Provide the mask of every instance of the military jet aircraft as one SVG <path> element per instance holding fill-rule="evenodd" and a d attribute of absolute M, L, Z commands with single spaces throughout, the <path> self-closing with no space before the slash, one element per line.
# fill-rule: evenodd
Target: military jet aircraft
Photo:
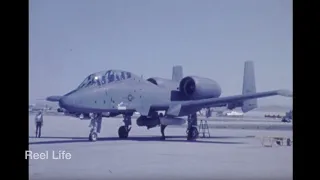
<path fill-rule="evenodd" d="M 131 116 L 136 112 L 140 112 L 140 117 L 136 119 L 137 126 L 144 126 L 149 129 L 160 125 L 162 135 L 161 139 L 165 139 L 164 129 L 169 125 L 181 125 L 186 123 L 186 120 L 181 117 L 188 116 L 187 139 L 194 140 L 198 137 L 197 120 L 197 112 L 203 108 L 227 106 L 230 110 L 233 107 L 241 107 L 244 113 L 249 111 L 257 107 L 257 98 L 261 98 L 278 95 L 290 97 L 292 96 L 291 92 L 284 90 L 276 90 L 261 92 L 256 92 L 254 69 L 254 65 L 252 61 L 247 61 L 244 68 L 243 85 L 242 94 L 231 96 L 221 97 L 222 90 L 219 84 L 214 80 L 207 78 L 195 76 L 175 77 L 171 80 L 156 78 L 150 78 L 146 80 L 130 72 L 121 70 L 110 70 L 98 72 L 91 74 L 75 89 L 63 96 L 51 96 L 46 99 L 50 101 L 58 101 L 60 107 L 74 113 L 90 113 L 96 116 L 102 115 L 102 113 L 121 114 L 124 116 L 124 125 L 118 129 L 119 138 L 127 138 L 131 129 Z M 89 137 L 89 141 L 96 141 L 101 127 L 101 120 L 90 130 Z M 164 114 L 157 113 L 164 110 Z"/>

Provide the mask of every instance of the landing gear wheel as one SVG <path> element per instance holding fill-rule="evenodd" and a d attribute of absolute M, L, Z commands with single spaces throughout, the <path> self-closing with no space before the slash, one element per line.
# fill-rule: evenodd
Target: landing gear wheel
<path fill-rule="evenodd" d="M 125 126 L 121 126 L 118 130 L 118 132 L 119 138 L 124 139 L 128 137 L 129 132 Z"/>
<path fill-rule="evenodd" d="M 91 132 L 89 135 L 89 141 L 94 141 L 92 142 L 96 141 L 98 136 L 96 132 Z"/>
<path fill-rule="evenodd" d="M 194 140 L 198 138 L 199 133 L 196 127 L 191 127 L 188 131 L 187 140 Z"/>

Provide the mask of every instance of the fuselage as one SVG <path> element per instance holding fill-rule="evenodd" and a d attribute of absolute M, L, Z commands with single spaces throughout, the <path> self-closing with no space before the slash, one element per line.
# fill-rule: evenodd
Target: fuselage
<path fill-rule="evenodd" d="M 104 112 L 120 114 L 133 113 L 137 111 L 137 109 L 142 109 L 145 107 L 149 107 L 150 111 L 166 111 L 168 108 L 168 104 L 173 105 L 182 101 L 191 101 L 193 100 L 186 96 L 179 90 L 179 82 L 172 81 L 172 82 L 164 84 L 160 86 L 155 84 L 152 82 L 143 79 L 131 73 L 122 71 L 114 71 L 108 71 L 101 73 L 96 73 L 89 76 L 84 81 L 78 88 L 63 96 L 59 100 L 60 107 L 63 108 L 69 112 L 76 113 L 102 113 Z M 219 97 L 222 91 L 217 83 L 216 85 L 217 88 L 213 88 L 212 97 Z"/>
<path fill-rule="evenodd" d="M 128 79 L 121 81 L 117 81 L 109 84 L 98 86 L 94 86 L 77 90 L 72 92 L 72 93 L 62 97 L 59 103 L 60 107 L 64 108 L 69 111 L 74 112 L 92 113 L 104 111 L 105 112 L 119 112 L 123 111 L 130 112 L 130 111 L 134 112 L 137 107 L 142 105 L 145 103 L 157 102 L 157 104 L 167 104 L 170 102 L 170 98 L 171 90 L 164 88 L 160 88 L 153 84 L 149 82 L 142 79 L 137 79 Z"/>

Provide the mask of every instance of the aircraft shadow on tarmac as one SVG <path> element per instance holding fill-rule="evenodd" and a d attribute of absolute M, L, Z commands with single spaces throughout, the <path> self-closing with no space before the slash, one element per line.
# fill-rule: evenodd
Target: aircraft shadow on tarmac
<path fill-rule="evenodd" d="M 197 140 L 193 141 L 189 141 L 185 140 L 186 136 L 167 136 L 165 141 L 164 140 L 160 140 L 160 136 L 141 136 L 137 137 L 129 137 L 126 139 L 119 139 L 119 137 L 102 137 L 97 140 L 97 142 L 100 141 L 154 141 L 173 142 L 190 142 L 194 143 L 213 144 L 246 144 L 243 142 L 238 142 L 218 141 L 209 141 L 207 140 L 205 141 L 201 139 L 220 139 L 241 138 L 253 138 L 250 136 L 243 137 L 235 136 L 222 136 L 212 137 L 198 138 Z M 29 142 L 30 145 L 35 144 L 47 144 L 68 143 L 73 143 L 90 142 L 87 137 L 58 137 L 48 136 L 44 136 L 36 139 L 64 139 L 62 140 L 53 140 L 45 141 Z M 35 138 L 35 136 L 29 136 L 29 138 Z M 174 139 L 176 138 L 184 138 L 182 139 Z"/>

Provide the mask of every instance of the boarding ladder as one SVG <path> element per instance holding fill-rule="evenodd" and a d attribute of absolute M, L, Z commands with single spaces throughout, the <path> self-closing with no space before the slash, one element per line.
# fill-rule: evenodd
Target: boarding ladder
<path fill-rule="evenodd" d="M 210 134 L 208 125 L 207 120 L 200 120 L 199 127 L 198 126 L 199 130 L 199 135 L 202 134 L 202 137 L 205 138 L 207 134 L 208 136 L 206 137 L 210 137 Z"/>

